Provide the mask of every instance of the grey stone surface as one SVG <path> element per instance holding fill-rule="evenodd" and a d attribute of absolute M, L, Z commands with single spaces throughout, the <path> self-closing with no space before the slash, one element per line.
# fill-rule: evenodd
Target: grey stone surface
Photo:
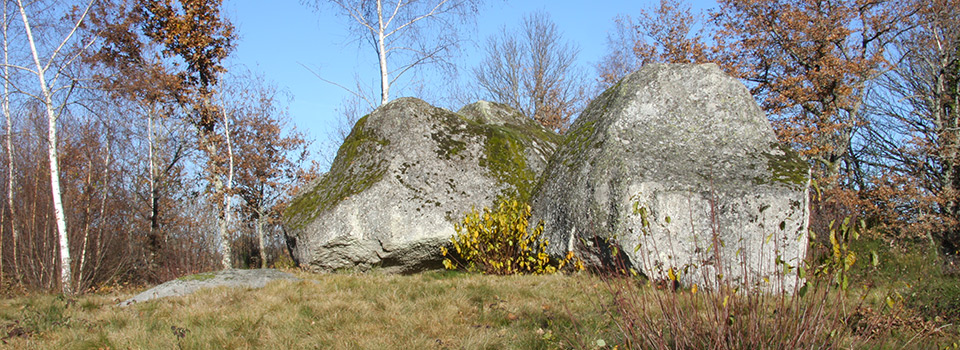
<path fill-rule="evenodd" d="M 284 214 L 284 226 L 292 254 L 300 265 L 314 271 L 381 268 L 389 272 L 411 272 L 440 266 L 439 247 L 448 243 L 454 232 L 454 223 L 473 207 L 491 206 L 499 196 L 528 199 L 539 174 L 544 168 L 560 137 L 506 106 L 487 102 L 481 102 L 462 108 L 462 115 L 432 106 L 418 99 L 401 98 L 382 106 L 369 115 L 360 119 L 343 145 L 330 169 L 315 186 L 295 197 Z"/>
<path fill-rule="evenodd" d="M 145 291 L 119 304 L 124 306 L 159 298 L 184 296 L 203 289 L 225 286 L 243 288 L 261 288 L 271 281 L 284 280 L 299 281 L 300 279 L 289 273 L 273 269 L 253 269 L 249 270 L 233 269 L 191 275 L 163 283 Z"/>
<path fill-rule="evenodd" d="M 777 143 L 772 127 L 745 87 L 735 79 L 723 73 L 716 65 L 679 65 L 653 64 L 633 73 L 592 101 L 572 126 L 547 169 L 532 200 L 533 222 L 543 219 L 552 255 L 558 255 L 576 249 L 589 265 L 603 265 L 619 260 L 654 279 L 665 279 L 671 267 L 679 274 L 682 283 L 709 287 L 719 274 L 736 285 L 759 286 L 766 289 L 792 288 L 796 280 L 793 272 L 778 278 L 779 259 L 794 267 L 805 257 L 806 247 L 808 167 L 795 153 Z M 620 259 L 611 257 L 618 250 Z"/>

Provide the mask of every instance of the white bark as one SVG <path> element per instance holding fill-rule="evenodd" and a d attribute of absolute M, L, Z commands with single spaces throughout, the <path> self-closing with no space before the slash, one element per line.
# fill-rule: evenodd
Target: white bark
<path fill-rule="evenodd" d="M 384 0 L 375 0 L 376 9 L 375 16 L 368 6 L 372 2 L 368 0 L 329 0 L 343 10 L 344 14 L 355 21 L 363 35 L 369 34 L 373 39 L 373 45 L 378 57 L 381 92 L 381 105 L 389 102 L 391 83 L 409 69 L 431 61 L 442 61 L 441 54 L 455 45 L 456 39 L 449 41 L 439 40 L 435 43 L 422 46 L 412 42 L 427 43 L 432 39 L 420 36 L 415 30 L 404 33 L 410 28 L 425 25 L 435 19 L 440 31 L 447 33 L 437 35 L 447 38 L 455 38 L 455 32 L 459 30 L 460 25 L 448 19 L 442 20 L 438 17 L 466 16 L 474 11 L 479 0 L 435 0 L 429 1 L 397 0 L 388 2 L 384 7 Z M 394 65 L 395 70 L 390 72 L 388 58 L 391 52 L 397 53 L 404 52 L 408 55 L 406 61 Z M 413 45 L 405 46 L 397 37 L 403 37 Z M 350 91 L 356 95 L 361 91 Z"/>
<path fill-rule="evenodd" d="M 78 273 L 77 282 L 80 288 L 84 288 L 84 268 L 86 263 L 87 249 L 90 236 L 89 227 L 92 222 L 88 219 L 84 230 L 84 234 L 80 251 L 80 260 L 78 266 Z M 111 166 L 112 159 L 111 146 L 111 142 L 108 140 L 105 152 L 105 160 L 103 168 L 104 174 L 103 181 L 108 181 L 109 175 L 109 170 Z M 109 192 L 104 188 L 101 192 L 101 198 L 98 218 L 105 218 L 106 201 Z M 91 182 L 90 178 L 92 178 L 92 159 L 91 161 L 90 175 L 88 178 L 88 183 Z M 89 219 L 89 213 L 91 205 L 88 205 L 87 210 Z M 94 257 L 99 258 L 99 251 Z M 102 227 L 98 230 L 102 232 Z M 98 243 L 102 243 L 98 238 Z M 93 269 L 95 272 L 97 269 Z"/>
<path fill-rule="evenodd" d="M 154 143 L 153 110 L 147 113 L 148 121 L 147 128 L 148 133 L 147 137 L 148 145 L 148 153 L 149 187 L 150 199 L 149 201 L 151 217 L 151 230 L 154 229 L 153 224 L 154 218 L 152 217 L 156 211 L 155 205 L 156 175 L 156 170 L 154 154 L 155 141 Z"/>
<path fill-rule="evenodd" d="M 90 1 L 74 26 L 55 49 L 51 53 L 45 65 L 41 63 L 36 43 L 23 0 L 15 0 L 23 22 L 26 36 L 36 70 L 30 70 L 37 77 L 40 91 L 40 99 L 42 100 L 47 117 L 47 144 L 50 170 L 51 192 L 53 203 L 59 243 L 60 273 L 61 291 L 66 294 L 73 294 L 71 262 L 67 224 L 63 207 L 59 175 L 57 127 L 56 123 L 59 116 L 55 109 L 53 98 L 53 92 L 48 84 L 46 74 L 58 56 L 79 28 L 90 8 L 95 0 Z M 67 61 L 64 65 L 68 65 L 73 59 Z"/>
<path fill-rule="evenodd" d="M 13 200 L 14 177 L 13 164 L 13 152 L 12 139 L 13 135 L 12 122 L 12 117 L 10 109 L 10 91 L 9 80 L 10 76 L 9 63 L 9 43 L 7 34 L 8 26 L 8 2 L 5 1 L 3 5 L 3 30 L 2 28 L 4 61 L 3 74 L 3 88 L 2 105 L 2 109 L 6 122 L 6 144 L 5 142 L 7 157 L 6 162 L 8 174 L 7 188 L 7 202 L 11 217 L 10 222 L 11 224 L 13 268 L 14 275 L 20 283 L 20 276 L 18 260 L 18 245 L 19 237 L 16 220 L 16 213 Z M 0 255 L 2 255 L 2 250 L 0 250 Z"/>
<path fill-rule="evenodd" d="M 85 220 L 83 230 L 83 238 L 81 242 L 81 246 L 79 252 L 79 262 L 77 270 L 78 275 L 77 279 L 78 288 L 83 288 L 79 285 L 83 283 L 83 269 L 85 262 L 85 254 L 89 238 L 89 231 L 92 223 L 90 219 L 91 205 L 87 205 L 84 209 L 87 220 Z M 86 179 L 86 183 L 89 184 L 93 181 L 93 171 L 88 171 Z M 93 162 L 92 158 L 88 162 L 88 169 L 93 169 Z"/>
<path fill-rule="evenodd" d="M 149 174 L 148 178 L 149 192 L 150 226 L 148 236 L 148 262 L 152 268 L 157 261 L 157 255 L 160 245 L 158 234 L 159 234 L 157 183 L 157 169 L 155 156 L 156 138 L 154 123 L 154 107 L 152 104 L 147 112 L 148 122 L 147 126 L 148 156 L 148 168 Z"/>
<path fill-rule="evenodd" d="M 72 293 L 72 285 L 71 262 L 66 222 L 62 201 L 59 173 L 56 121 L 57 117 L 54 108 L 52 93 L 47 85 L 45 74 L 46 68 L 41 64 L 30 24 L 22 0 L 16 0 L 23 21 L 29 45 L 36 67 L 36 73 L 43 100 L 48 121 L 48 128 L 47 143 L 50 171 L 51 191 L 59 241 L 61 274 L 60 279 L 62 292 L 66 294 Z"/>
<path fill-rule="evenodd" d="M 219 184 L 217 192 L 223 194 L 223 212 L 219 223 L 219 227 L 221 242 L 221 249 L 223 253 L 222 264 L 225 270 L 232 268 L 232 251 L 230 245 L 230 235 L 228 229 L 231 213 L 231 203 L 233 188 L 234 164 L 229 121 L 225 112 L 222 112 L 228 160 L 228 171 L 226 185 L 225 183 L 226 190 L 223 191 L 224 184 Z"/>
<path fill-rule="evenodd" d="M 378 23 L 377 38 L 379 65 L 381 81 L 381 106 L 389 102 L 389 89 L 390 85 L 389 74 L 387 63 L 386 37 L 385 32 L 386 29 L 383 16 L 382 0 L 376 0 L 377 6 Z"/>

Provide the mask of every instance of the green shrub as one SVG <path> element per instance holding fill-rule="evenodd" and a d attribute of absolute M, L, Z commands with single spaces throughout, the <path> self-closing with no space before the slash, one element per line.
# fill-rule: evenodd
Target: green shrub
<path fill-rule="evenodd" d="M 578 270 L 583 270 L 582 264 L 570 251 L 562 260 L 552 260 L 546 252 L 549 242 L 541 237 L 543 229 L 543 222 L 538 223 L 532 232 L 528 232 L 528 220 L 531 209 L 529 205 L 515 201 L 500 200 L 495 210 L 484 208 L 481 213 L 474 209 L 469 212 L 460 223 L 455 225 L 456 234 L 451 238 L 453 252 L 445 247 L 441 248 L 444 258 L 444 266 L 449 269 L 464 268 L 469 271 L 500 275 L 517 274 L 546 274 L 553 273 L 569 265 Z"/>
<path fill-rule="evenodd" d="M 831 221 L 828 226 L 830 246 L 820 246 L 815 233 L 811 231 L 811 249 L 820 253 L 821 257 L 811 259 L 807 264 L 814 266 L 815 277 L 827 277 L 832 280 L 835 285 L 844 291 L 849 290 L 851 270 L 858 260 L 858 255 L 852 247 L 860 238 L 860 232 L 866 230 L 866 225 L 862 219 L 857 223 L 851 221 L 850 217 L 846 217 L 838 226 L 836 221 Z M 870 250 L 870 263 L 875 269 L 879 264 L 879 256 L 875 250 Z M 812 282 L 808 280 L 800 291 L 801 295 L 805 292 Z M 800 278 L 806 278 L 805 268 L 801 265 Z"/>

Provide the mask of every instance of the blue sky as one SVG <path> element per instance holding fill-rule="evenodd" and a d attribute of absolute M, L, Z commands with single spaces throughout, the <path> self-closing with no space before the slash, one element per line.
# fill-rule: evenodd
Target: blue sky
<path fill-rule="evenodd" d="M 288 107 L 292 118 L 298 129 L 315 141 L 315 152 L 321 152 L 320 143 L 326 141 L 328 132 L 336 125 L 336 110 L 347 93 L 340 88 L 322 81 L 303 66 L 311 67 L 326 79 L 346 85 L 352 85 L 355 77 L 378 87 L 376 59 L 372 51 L 366 44 L 359 45 L 353 41 L 347 28 L 350 23 L 331 8 L 320 13 L 301 4 L 299 0 L 225 0 L 224 5 L 226 14 L 237 28 L 239 39 L 231 59 L 232 65 L 242 65 L 263 74 L 293 97 Z M 487 37 L 499 33 L 504 26 L 510 30 L 517 28 L 524 14 L 540 10 L 548 12 L 566 39 L 580 47 L 579 63 L 591 76 L 594 72 L 593 65 L 606 53 L 606 36 L 614 27 L 613 18 L 619 14 L 637 16 L 641 9 L 655 4 L 655 0 L 634 1 L 622 0 L 564 1 L 532 0 L 514 1 L 488 1 L 479 11 L 476 32 L 469 35 L 470 41 L 464 45 L 460 61 L 461 79 L 469 79 L 469 69 L 483 57 L 479 46 Z M 714 0 L 691 0 L 695 9 L 703 9 L 715 6 Z M 391 99 L 406 95 L 392 90 Z"/>

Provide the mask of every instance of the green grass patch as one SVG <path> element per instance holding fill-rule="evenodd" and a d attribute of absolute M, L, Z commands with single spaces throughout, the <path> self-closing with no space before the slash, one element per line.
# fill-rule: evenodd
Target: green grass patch
<path fill-rule="evenodd" d="M 945 273 L 943 257 L 927 242 L 906 242 L 892 245 L 881 239 L 865 239 L 856 243 L 853 248 L 859 256 L 867 258 L 876 253 L 879 263 L 876 268 L 864 263 L 854 271 L 854 280 L 860 284 L 875 291 L 874 296 L 889 297 L 902 303 L 908 310 L 911 315 L 921 318 L 925 321 L 944 323 L 960 324 L 960 276 Z"/>

